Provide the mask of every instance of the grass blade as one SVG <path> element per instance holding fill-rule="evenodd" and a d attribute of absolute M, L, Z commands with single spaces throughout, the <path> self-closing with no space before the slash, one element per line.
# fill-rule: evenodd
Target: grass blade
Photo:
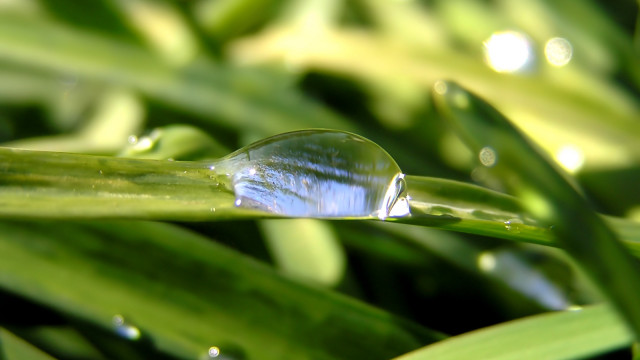
<path fill-rule="evenodd" d="M 573 180 L 559 171 L 515 128 L 497 110 L 453 82 L 439 82 L 435 87 L 434 97 L 438 110 L 453 124 L 470 146 L 479 156 L 488 173 L 486 180 L 501 184 L 519 197 L 524 208 L 539 221 L 547 226 L 552 226 L 555 239 L 586 271 L 624 316 L 633 329 L 636 336 L 640 336 L 640 281 L 640 268 L 637 261 L 626 250 L 617 239 L 616 235 L 592 209 L 590 205 L 573 185 Z"/>
<path fill-rule="evenodd" d="M 465 359 L 510 360 L 569 359 L 588 358 L 630 345 L 633 338 L 613 309 L 603 305 L 599 305 L 575 311 L 548 313 L 501 324 L 451 338 L 396 358 L 398 360 L 424 360 L 428 359 L 449 360 Z"/>

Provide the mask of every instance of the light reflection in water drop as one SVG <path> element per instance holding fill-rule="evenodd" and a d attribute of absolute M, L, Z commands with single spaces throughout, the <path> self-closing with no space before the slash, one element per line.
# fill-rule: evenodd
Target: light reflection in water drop
<path fill-rule="evenodd" d="M 559 149 L 555 155 L 555 158 L 558 163 L 570 173 L 576 173 L 581 169 L 584 164 L 584 155 L 580 148 L 572 145 L 564 145 Z"/>
<path fill-rule="evenodd" d="M 126 339 L 135 341 L 140 339 L 141 335 L 140 331 L 137 327 L 127 323 L 122 315 L 117 314 L 112 318 L 112 322 L 115 328 L 116 334 Z"/>
<path fill-rule="evenodd" d="M 479 153 L 479 159 L 482 165 L 483 165 L 487 167 L 491 167 L 495 165 L 497 161 L 497 156 L 495 151 L 493 148 L 486 146 L 488 147 L 483 147 Z"/>
<path fill-rule="evenodd" d="M 571 61 L 573 49 L 571 43 L 567 39 L 561 38 L 556 37 L 551 39 L 546 43 L 544 51 L 548 62 L 552 65 L 557 67 L 561 67 L 566 65 Z"/>
<path fill-rule="evenodd" d="M 364 218 L 377 217 L 383 220 L 390 216 L 409 216 L 409 207 L 404 199 L 405 193 L 404 176 L 395 162 L 384 150 L 371 141 L 350 133 L 326 130 L 306 130 L 276 136 L 253 144 L 234 153 L 223 159 L 217 165 L 221 172 L 231 173 L 230 182 L 236 197 L 236 206 L 292 217 L 359 217 Z"/>
<path fill-rule="evenodd" d="M 220 349 L 217 347 L 215 346 L 209 347 L 208 354 L 210 358 L 215 358 L 219 356 L 220 354 Z"/>
<path fill-rule="evenodd" d="M 506 230 L 511 232 L 517 234 L 522 230 L 523 222 L 522 220 L 515 218 L 508 220 L 504 222 Z"/>
<path fill-rule="evenodd" d="M 522 70 L 532 61 L 532 47 L 528 37 L 519 32 L 513 31 L 503 31 L 492 34 L 491 37 L 484 42 L 485 58 L 488 65 L 496 71 L 510 73 Z"/>

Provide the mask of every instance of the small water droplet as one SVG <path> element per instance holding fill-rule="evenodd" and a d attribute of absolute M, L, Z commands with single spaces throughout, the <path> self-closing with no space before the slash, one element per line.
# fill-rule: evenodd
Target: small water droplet
<path fill-rule="evenodd" d="M 486 251 L 484 252 L 483 252 L 478 256 L 477 263 L 478 268 L 486 272 L 490 272 L 494 270 L 496 266 L 496 259 L 493 253 L 489 252 L 490 251 Z"/>
<path fill-rule="evenodd" d="M 99 170 L 99 174 L 102 175 L 103 175 L 103 170 Z"/>
<path fill-rule="evenodd" d="M 521 232 L 520 231 L 522 230 L 523 222 L 522 220 L 516 218 L 512 218 L 504 222 L 506 230 L 512 232 L 516 234 Z"/>
<path fill-rule="evenodd" d="M 567 39 L 563 38 L 556 37 L 551 39 L 546 43 L 544 51 L 546 57 L 548 62 L 552 65 L 557 67 L 561 67 L 566 65 L 571 61 L 573 49 L 571 43 Z"/>
<path fill-rule="evenodd" d="M 488 146 L 486 146 L 481 149 L 478 156 L 481 163 L 483 165 L 487 167 L 491 167 L 495 165 L 497 161 L 497 155 L 494 149 Z"/>
<path fill-rule="evenodd" d="M 215 346 L 209 347 L 208 354 L 210 358 L 215 358 L 219 356 L 220 354 L 220 349 L 217 347 Z"/>
<path fill-rule="evenodd" d="M 215 165 L 210 165 L 209 168 L 211 170 L 215 170 Z"/>
<path fill-rule="evenodd" d="M 211 209 L 211 212 L 215 212 L 216 210 L 215 206 L 214 208 L 213 206 Z"/>
<path fill-rule="evenodd" d="M 131 136 L 128 136 L 127 140 L 129 144 L 134 145 L 138 142 L 138 137 L 134 135 L 129 135 Z"/>
<path fill-rule="evenodd" d="M 501 31 L 493 33 L 484 43 L 485 59 L 487 64 L 497 72 L 501 72 L 510 73 L 520 71 L 526 69 L 533 59 L 531 42 L 525 34 L 514 31 Z"/>
<path fill-rule="evenodd" d="M 242 203 L 242 200 L 240 199 L 236 199 L 234 204 L 236 207 L 240 207 Z"/>
<path fill-rule="evenodd" d="M 112 322 L 115 328 L 116 334 L 126 339 L 135 341 L 140 339 L 141 335 L 140 331 L 137 327 L 130 324 L 126 321 L 122 315 L 117 314 L 112 318 Z"/>
<path fill-rule="evenodd" d="M 441 95 L 445 95 L 447 92 L 448 88 L 446 82 L 442 81 L 437 81 L 434 85 L 434 90 L 437 94 Z"/>

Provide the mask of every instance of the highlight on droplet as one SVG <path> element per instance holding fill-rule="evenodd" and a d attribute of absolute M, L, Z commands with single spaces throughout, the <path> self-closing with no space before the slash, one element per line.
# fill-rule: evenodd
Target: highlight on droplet
<path fill-rule="evenodd" d="M 584 154 L 580 148 L 576 146 L 568 144 L 563 146 L 559 148 L 555 155 L 555 160 L 566 170 L 570 173 L 576 173 L 581 169 L 584 164 L 585 159 Z"/>
<path fill-rule="evenodd" d="M 217 346 L 213 346 L 209 348 L 208 353 L 209 358 L 215 358 L 219 356 L 220 354 L 220 350 Z"/>
<path fill-rule="evenodd" d="M 532 61 L 532 46 L 530 41 L 527 36 L 522 33 L 514 31 L 502 31 L 493 33 L 488 39 L 483 42 L 486 63 L 493 69 L 498 72 L 510 73 L 520 71 L 526 68 Z"/>
<path fill-rule="evenodd" d="M 141 336 L 141 332 L 137 327 L 130 324 L 126 322 L 123 316 L 119 314 L 113 316 L 112 320 L 113 326 L 114 324 L 116 334 L 121 337 L 132 341 L 139 340 Z"/>
<path fill-rule="evenodd" d="M 557 67 L 561 67 L 567 65 L 571 61 L 573 53 L 573 49 L 571 43 L 565 38 L 556 37 L 548 40 L 545 46 L 544 52 L 547 60 L 550 64 Z"/>
<path fill-rule="evenodd" d="M 497 155 L 494 149 L 488 146 L 486 146 L 481 149 L 478 156 L 480 161 L 483 166 L 489 167 L 493 167 L 497 162 Z"/>

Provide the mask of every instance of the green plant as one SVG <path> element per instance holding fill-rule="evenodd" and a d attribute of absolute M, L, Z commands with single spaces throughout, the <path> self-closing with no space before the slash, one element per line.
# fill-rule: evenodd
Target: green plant
<path fill-rule="evenodd" d="M 54 0 L 0 4 L 0 262 L 0 353 L 9 359 L 65 358 L 384 359 L 555 359 L 632 356 L 640 331 L 638 257 L 640 253 L 639 194 L 635 188 L 640 174 L 639 73 L 635 4 L 537 1 L 329 1 L 209 0 L 191 1 L 105 0 L 84 4 Z M 491 57 L 491 40 L 501 37 L 530 48 L 519 69 Z"/>

